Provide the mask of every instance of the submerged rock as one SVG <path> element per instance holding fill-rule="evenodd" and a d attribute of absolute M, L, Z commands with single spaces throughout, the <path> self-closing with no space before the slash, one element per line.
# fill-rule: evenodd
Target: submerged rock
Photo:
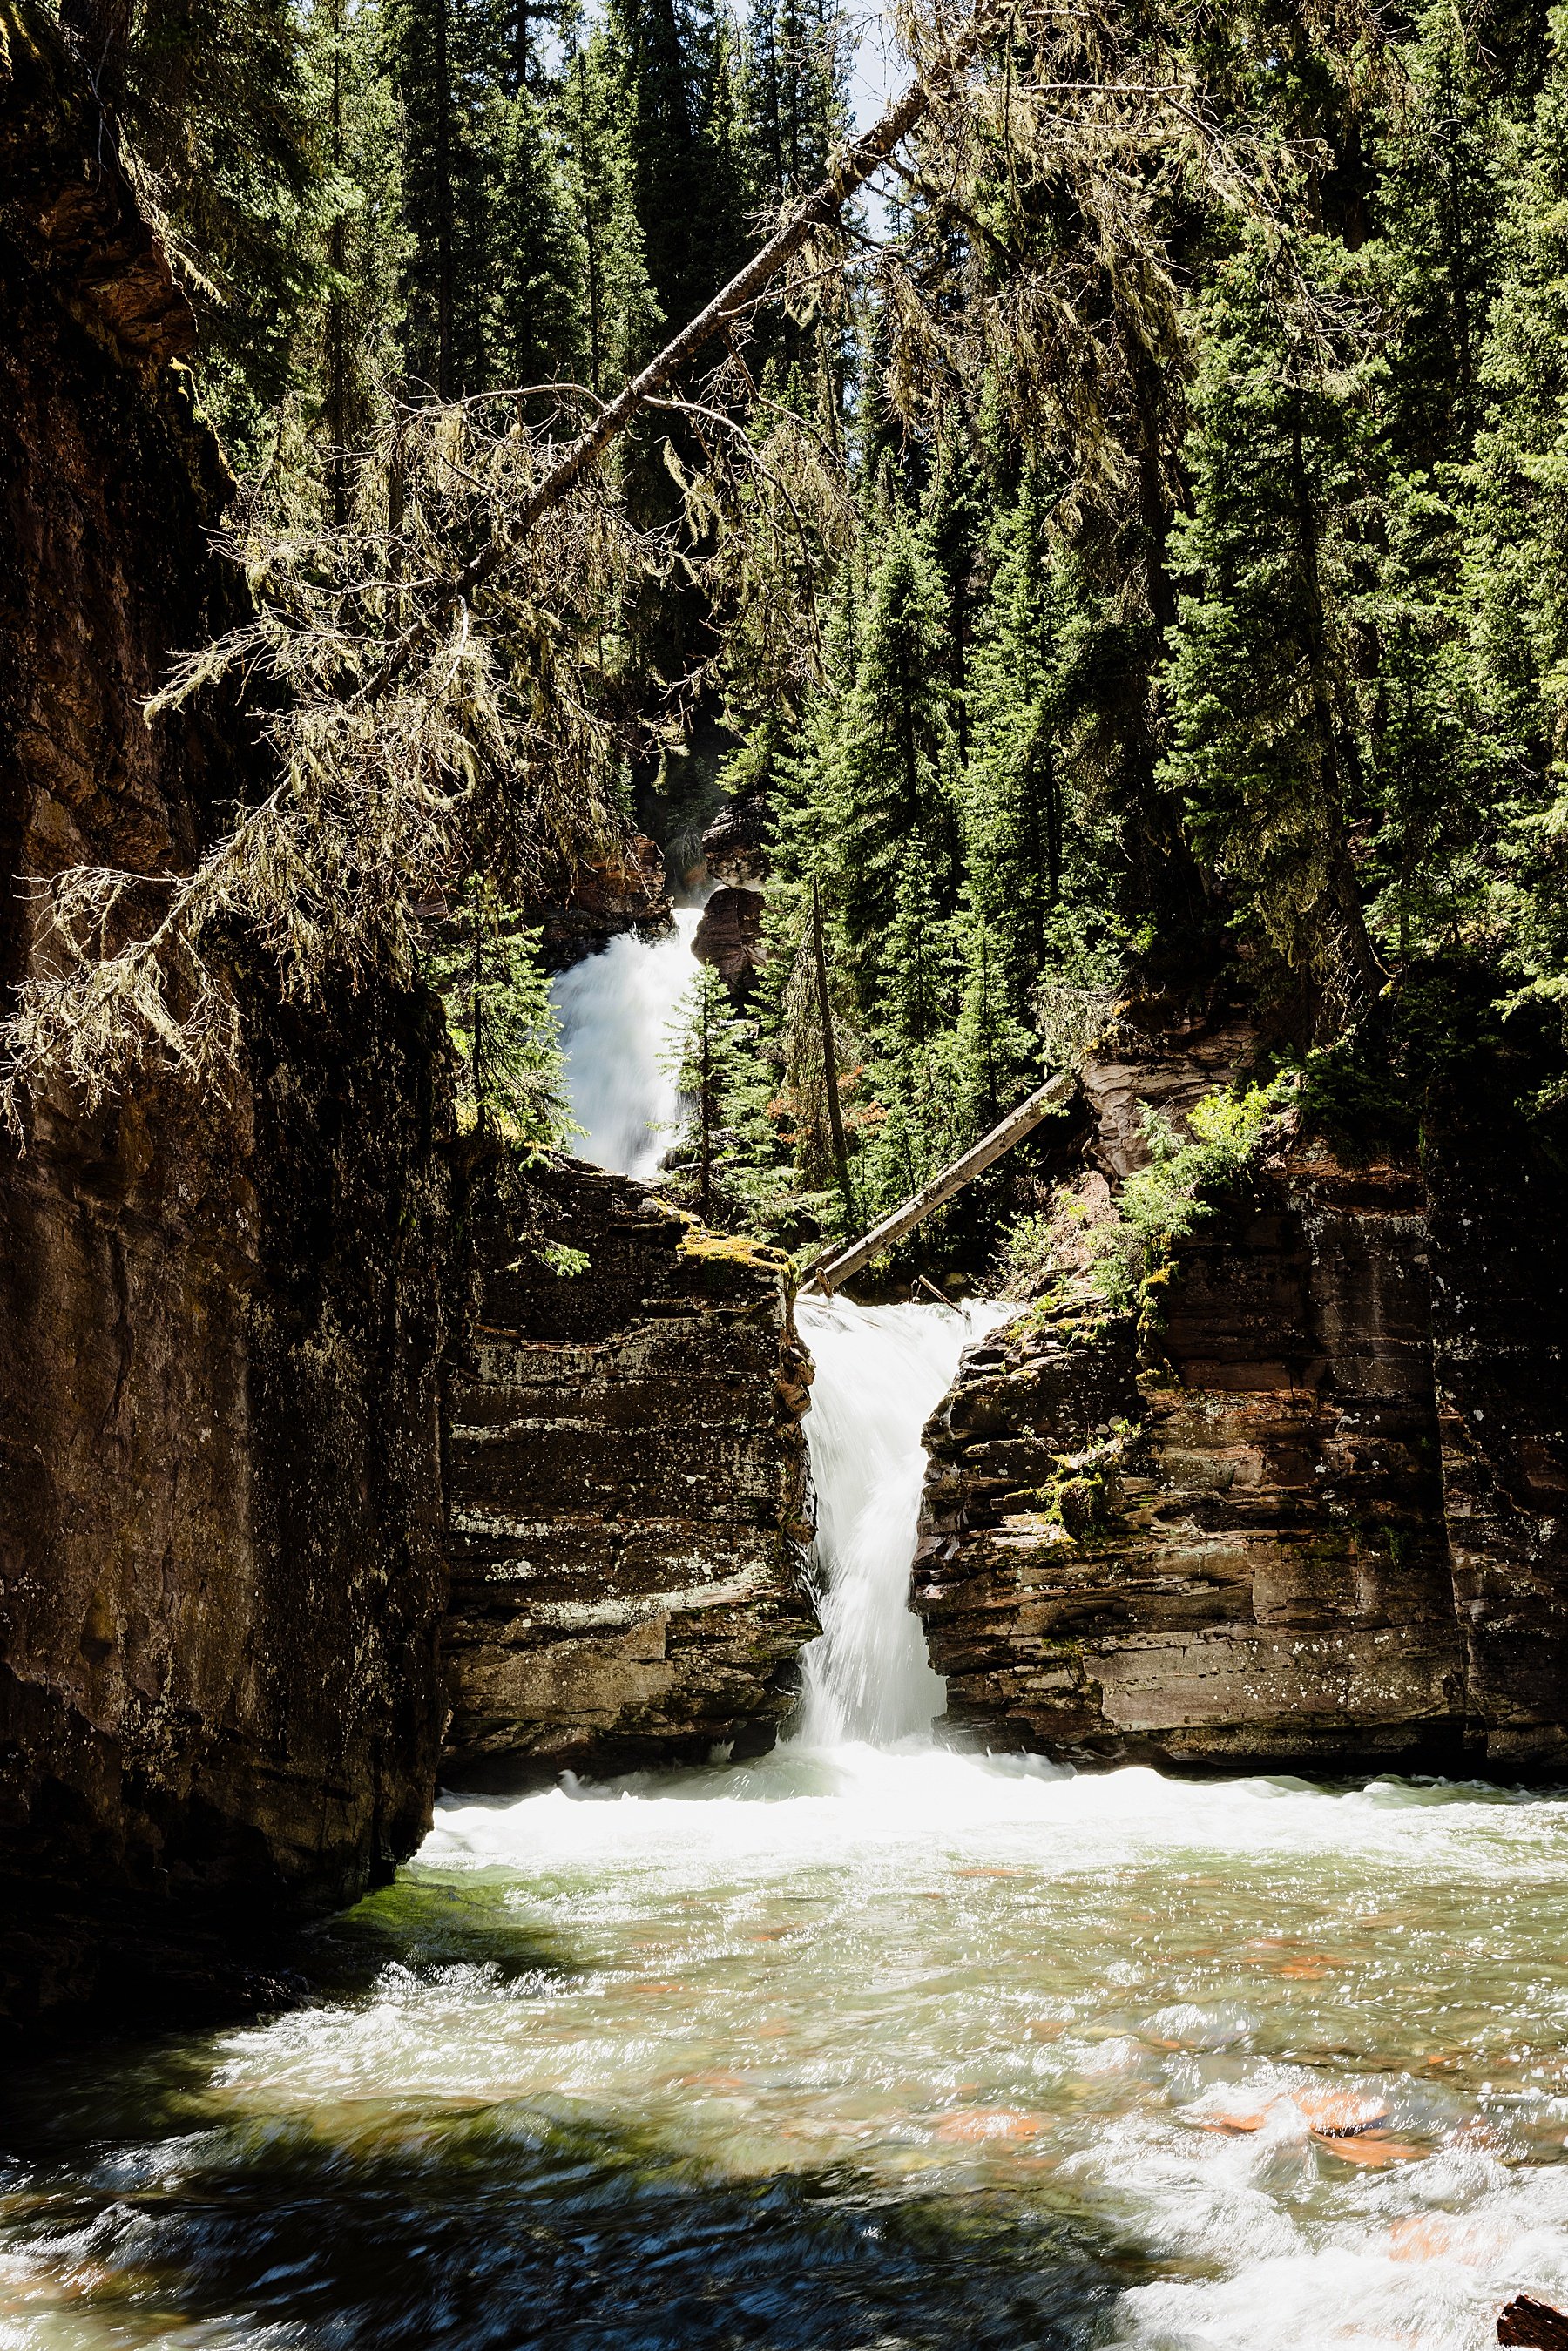
<path fill-rule="evenodd" d="M 818 1629 L 806 1580 L 806 1452 L 800 1426 L 810 1368 L 790 1319 L 785 1259 L 772 1249 L 702 1232 L 635 1181 L 568 1161 L 528 1176 L 527 1196 L 492 1202 L 473 1226 L 477 1307 L 471 1356 L 453 1384 L 450 1451 L 452 1597 L 443 1639 L 450 1724 L 444 1775 L 464 1784 L 522 1785 L 568 1768 L 599 1773 L 653 1761 L 703 1757 L 718 1742 L 752 1753 L 768 1746 L 795 1698 L 795 1657 Z"/>

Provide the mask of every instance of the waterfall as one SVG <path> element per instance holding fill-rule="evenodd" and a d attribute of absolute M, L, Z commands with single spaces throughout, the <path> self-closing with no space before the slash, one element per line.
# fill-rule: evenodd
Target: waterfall
<path fill-rule="evenodd" d="M 661 1066 L 675 1007 L 697 971 L 690 949 L 700 918 L 700 907 L 677 909 L 674 932 L 651 941 L 627 932 L 554 980 L 552 993 L 561 1026 L 569 1096 L 576 1122 L 585 1134 L 578 1148 L 583 1157 L 617 1172 L 646 1179 L 656 1173 L 677 1119 L 678 1099 L 674 1083 Z"/>
<path fill-rule="evenodd" d="M 922 1627 L 906 1604 L 925 1462 L 921 1436 L 925 1421 L 953 1381 L 964 1346 L 1012 1311 L 983 1303 L 959 1310 L 915 1304 L 869 1308 L 806 1295 L 797 1302 L 798 1327 L 816 1363 L 816 1376 L 806 1426 L 818 1510 L 818 1548 L 826 1586 L 820 1604 L 823 1635 L 803 1654 L 804 1703 L 800 1738 L 806 1746 L 832 1746 L 854 1740 L 882 1748 L 926 1734 L 946 1706 L 944 1686 L 928 1663 Z"/>

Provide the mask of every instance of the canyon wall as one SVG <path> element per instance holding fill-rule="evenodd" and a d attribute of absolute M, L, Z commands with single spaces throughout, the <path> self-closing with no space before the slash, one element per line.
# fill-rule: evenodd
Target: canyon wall
<path fill-rule="evenodd" d="M 435 1647 L 443 1588 L 439 1422 L 448 1211 L 443 1046 L 431 1004 L 363 989 L 303 1015 L 282 1007 L 265 970 L 235 967 L 244 1064 L 225 1099 L 198 1101 L 164 1071 L 137 1072 L 120 1102 L 90 1116 L 58 1091 L 34 1102 L 22 1136 L 0 1138 L 0 2000 L 16 2015 L 92 1999 L 101 1976 L 120 2002 L 138 1976 L 181 1970 L 220 1917 L 340 1902 L 389 1872 L 425 1824 L 441 1723 Z M 0 0 L 0 373 L 7 427 L 0 441 L 0 960 L 7 985 L 40 965 L 25 878 L 87 860 L 144 873 L 189 866 L 255 773 L 235 715 L 214 706 L 147 724 L 141 710 L 173 656 L 224 623 L 235 590 L 207 547 L 229 485 L 183 366 L 193 322 L 116 164 L 113 137 L 44 11 Z"/>
<path fill-rule="evenodd" d="M 956 1724 L 984 1743 L 1073 1756 L 1235 1768 L 1556 1771 L 1568 1752 L 1563 1645 L 1568 1583 L 1563 1522 L 1560 1216 L 1496 1152 L 1476 1163 L 1474 1120 L 1416 1160 L 1349 1159 L 1299 1131 L 1275 1149 L 1179 1245 L 1152 1314 L 1110 1313 L 1068 1264 L 1055 1289 L 971 1354 L 927 1432 L 931 1460 L 914 1592 Z M 1111 1214 L 1112 1188 L 1144 1158 L 1138 1113 L 1148 1102 L 1176 1116 L 1234 1071 L 1252 1042 L 1245 1021 L 1160 1013 L 1084 1071 L 1092 1134 L 1072 1213 L 1081 1231 Z"/>
<path fill-rule="evenodd" d="M 703 1759 L 716 1743 L 751 1753 L 769 1744 L 793 1699 L 797 1652 L 818 1630 L 806 1581 L 806 1357 L 792 1330 L 784 1259 L 768 1249 L 703 1233 L 632 1180 L 569 1161 L 537 1170 L 476 1207 L 469 1233 L 476 1295 L 465 1362 L 453 1380 L 450 1455 L 452 1601 L 443 1642 L 451 1719 L 443 1776 L 462 1785 L 521 1786 L 567 1769 L 601 1772 L 661 1760 Z"/>

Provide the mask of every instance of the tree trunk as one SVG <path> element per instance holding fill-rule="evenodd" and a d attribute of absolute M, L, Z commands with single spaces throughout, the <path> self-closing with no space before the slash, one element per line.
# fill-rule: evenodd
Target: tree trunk
<path fill-rule="evenodd" d="M 852 1202 L 846 1144 L 839 1090 L 836 1044 L 832 1019 L 819 884 L 812 880 L 812 939 L 824 1072 L 824 1088 L 830 1133 L 840 1188 L 847 1205 Z"/>
<path fill-rule="evenodd" d="M 342 531 L 347 520 L 346 318 L 343 289 L 346 260 L 343 220 L 340 209 L 333 211 L 329 256 L 332 277 L 328 322 L 329 471 L 335 528 Z M 341 53 L 343 31 L 343 0 L 334 0 L 331 101 L 331 150 L 335 174 L 342 171 L 342 140 Z"/>
<path fill-rule="evenodd" d="M 453 218 L 448 0 L 434 0 L 435 159 L 437 232 L 437 392 L 444 402 L 453 397 L 452 338 L 453 288 Z"/>

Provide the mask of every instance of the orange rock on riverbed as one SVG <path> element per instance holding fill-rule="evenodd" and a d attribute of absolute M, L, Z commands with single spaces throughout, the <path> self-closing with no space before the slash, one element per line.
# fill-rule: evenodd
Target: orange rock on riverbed
<path fill-rule="evenodd" d="M 937 2124 L 935 2136 L 944 2141 L 970 2143 L 990 2141 L 1019 2142 L 1038 2137 L 1042 2127 L 1040 2118 L 1008 2109 L 971 2108 L 956 2110 Z"/>

